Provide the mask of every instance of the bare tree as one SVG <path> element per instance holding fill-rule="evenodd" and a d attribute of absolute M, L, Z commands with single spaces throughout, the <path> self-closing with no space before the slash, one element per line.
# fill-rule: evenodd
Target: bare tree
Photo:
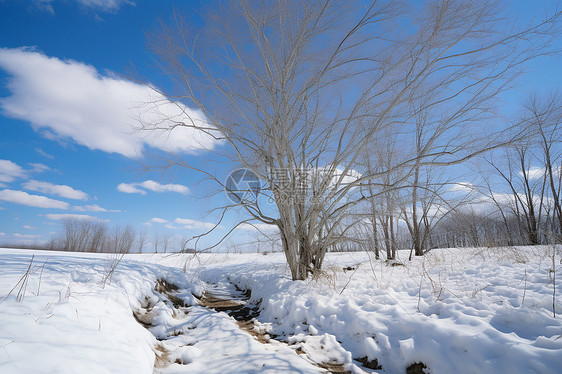
<path fill-rule="evenodd" d="M 180 252 L 183 253 L 188 253 L 189 251 L 188 245 L 190 242 L 190 238 L 183 236 L 180 240 Z"/>
<path fill-rule="evenodd" d="M 505 181 L 512 195 L 512 212 L 517 219 L 521 228 L 526 232 L 528 240 L 528 244 L 535 245 L 540 243 L 540 238 L 539 231 L 541 220 L 541 213 L 543 209 L 545 178 L 534 178 L 531 174 L 530 157 L 530 153 L 528 144 L 518 144 L 505 151 L 504 155 L 506 162 L 505 166 L 493 161 L 488 161 L 497 174 Z"/>
<path fill-rule="evenodd" d="M 144 247 L 147 237 L 147 233 L 145 230 L 141 230 L 138 234 L 138 252 L 141 253 Z"/>
<path fill-rule="evenodd" d="M 561 199 L 562 177 L 562 106 L 559 95 L 556 94 L 547 99 L 541 99 L 535 96 L 531 98 L 527 108 L 531 115 L 529 120 L 538 133 L 538 140 L 540 151 L 540 159 L 544 172 L 544 178 L 547 180 L 551 195 L 553 207 L 553 218 L 552 233 L 556 234 L 558 241 L 562 241 L 562 203 Z"/>
<path fill-rule="evenodd" d="M 64 227 L 64 233 L 59 235 L 53 242 L 56 248 L 67 251 L 88 252 L 100 252 L 103 250 L 106 238 L 107 227 L 105 223 L 102 221 L 91 219 L 82 219 L 70 217 L 62 220 L 62 223 Z"/>
<path fill-rule="evenodd" d="M 62 220 L 64 228 L 64 232 L 55 236 L 51 241 L 51 246 L 55 249 L 59 249 L 69 251 L 107 253 L 129 253 L 135 241 L 136 233 L 132 226 L 128 226 L 124 228 L 118 226 L 109 231 L 107 224 L 103 221 L 92 219 L 85 219 L 70 217 Z"/>
<path fill-rule="evenodd" d="M 167 253 L 167 251 L 169 243 L 170 238 L 169 238 L 168 234 L 165 233 L 161 239 L 161 243 L 162 245 L 161 250 L 162 248 L 162 253 Z"/>
<path fill-rule="evenodd" d="M 425 103 L 434 99 L 429 96 L 424 96 L 421 103 L 414 101 L 410 103 L 413 123 L 412 131 L 406 135 L 408 139 L 402 147 L 402 152 L 406 153 L 406 157 L 414 160 L 413 164 L 399 190 L 399 204 L 401 211 L 401 217 L 406 224 L 411 238 L 411 247 L 410 260 L 412 252 L 417 256 L 423 255 L 430 245 L 431 233 L 438 223 L 449 213 L 468 201 L 470 190 L 461 197 L 453 196 L 450 190 L 454 187 L 462 187 L 460 183 L 455 183 L 448 174 L 449 165 L 428 165 L 427 160 L 441 156 L 440 148 L 447 144 L 451 144 L 452 139 L 459 137 L 459 132 L 461 128 L 456 121 L 456 114 L 452 116 L 444 116 L 434 113 L 435 109 Z M 469 146 L 470 142 L 463 140 L 455 146 L 460 147 Z M 464 189 L 457 189 L 457 195 Z"/>
<path fill-rule="evenodd" d="M 501 156 L 504 162 L 498 162 L 493 159 L 487 161 L 496 174 L 500 176 L 510 193 L 510 201 L 499 202 L 494 197 L 495 193 L 488 186 L 489 194 L 494 200 L 506 223 L 508 222 L 503 212 L 508 204 L 512 214 L 517 220 L 519 229 L 526 237 L 525 243 L 534 245 L 551 241 L 553 237 L 560 234 L 560 228 L 562 224 L 560 217 L 561 210 L 560 206 L 561 167 L 557 165 L 562 161 L 562 151 L 560 145 L 561 134 L 559 127 L 562 120 L 562 107 L 556 94 L 546 99 L 534 95 L 526 103 L 520 126 L 528 127 L 531 131 L 529 137 L 508 147 Z"/>
<path fill-rule="evenodd" d="M 91 232 L 88 236 L 92 239 L 90 239 L 89 252 L 100 252 L 103 247 L 104 247 L 107 234 L 107 225 L 102 221 L 90 221 L 91 228 Z"/>
<path fill-rule="evenodd" d="M 510 226 L 510 218 L 514 216 L 510 214 L 510 207 L 498 198 L 497 194 L 494 190 L 487 171 L 483 171 L 479 167 L 479 173 L 483 180 L 485 186 L 480 192 L 490 200 L 500 216 L 506 236 L 505 244 L 512 247 L 517 242 L 519 242 L 520 232 L 520 220 L 518 220 L 518 224 L 516 228 L 512 230 Z"/>
<path fill-rule="evenodd" d="M 376 170 L 371 169 L 373 164 L 369 163 L 368 174 L 379 175 L 379 178 L 368 181 L 367 185 L 370 194 L 369 198 L 372 211 L 377 214 L 378 224 L 382 235 L 381 240 L 384 245 L 387 260 L 394 260 L 396 256 L 397 245 L 395 235 L 395 225 L 400 215 L 400 207 L 398 203 L 398 189 L 401 187 L 405 177 L 404 174 L 405 169 L 398 169 L 391 172 L 384 172 L 384 170 L 391 170 L 396 163 L 399 152 L 395 149 L 398 145 L 395 134 L 387 130 L 383 135 L 381 140 L 375 143 L 376 150 Z M 375 209 L 373 205 L 378 205 L 378 209 Z"/>
<path fill-rule="evenodd" d="M 159 238 L 157 231 L 154 235 L 153 239 L 154 253 L 158 253 L 159 243 L 160 245 Z"/>
<path fill-rule="evenodd" d="M 127 226 L 124 228 L 117 226 L 108 234 L 108 238 L 106 241 L 105 252 L 114 253 L 124 254 L 129 253 L 135 242 L 136 233 L 132 226 Z"/>
<path fill-rule="evenodd" d="M 302 279 L 321 268 L 326 250 L 347 239 L 352 226 L 341 228 L 351 209 L 368 197 L 359 193 L 358 187 L 398 169 L 412 170 L 415 165 L 446 165 L 461 162 L 504 141 L 492 136 L 489 141 L 476 142 L 490 137 L 477 137 L 468 129 L 489 118 L 494 100 L 517 74 L 522 63 L 543 53 L 551 41 L 558 13 L 524 29 L 515 28 L 497 1 L 470 2 L 453 0 L 428 1 L 423 10 L 414 6 L 409 10 L 392 1 L 357 2 L 321 0 L 313 1 L 264 1 L 223 3 L 201 31 L 192 32 L 178 13 L 170 23 L 163 23 L 160 35 L 152 40 L 153 49 L 161 58 L 165 70 L 178 88 L 166 96 L 189 116 L 183 104 L 194 106 L 204 115 L 204 120 L 171 118 L 167 121 L 143 124 L 145 129 L 161 131 L 182 127 L 193 127 L 225 143 L 229 149 L 225 156 L 255 173 L 265 184 L 264 197 L 243 198 L 224 208 L 241 207 L 252 220 L 277 226 L 293 279 Z M 368 170 L 358 171 L 360 156 L 384 130 L 393 129 L 399 133 L 410 126 L 418 113 L 427 113 L 429 121 L 442 123 L 448 130 L 428 152 L 400 162 L 375 174 Z M 195 168 L 178 155 L 171 155 L 164 167 L 174 165 Z M 221 183 L 212 172 L 199 170 L 209 178 Z M 274 209 L 263 205 L 269 198 L 274 204 Z"/>

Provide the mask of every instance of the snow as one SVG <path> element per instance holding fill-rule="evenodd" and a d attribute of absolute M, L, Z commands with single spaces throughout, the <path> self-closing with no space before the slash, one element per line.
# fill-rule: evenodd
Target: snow
<path fill-rule="evenodd" d="M 292 281 L 282 254 L 127 255 L 119 262 L 111 278 L 104 281 L 116 256 L 0 249 L 0 373 L 68 372 L 117 373 L 283 373 L 321 373 L 321 364 L 341 363 L 350 372 L 405 373 L 408 366 L 422 361 L 431 373 L 558 373 L 562 358 L 562 318 L 553 316 L 552 247 L 538 247 L 453 249 L 437 250 L 408 262 L 406 252 L 400 252 L 402 265 L 390 266 L 366 253 L 332 253 L 327 256 L 323 273 L 306 281 Z M 244 330 L 227 314 L 197 304 L 205 289 L 234 295 L 234 286 L 252 291 L 249 303 L 259 304 L 260 312 L 254 328 L 275 337 L 265 344 Z M 158 278 L 180 286 L 173 294 L 182 299 L 186 307 L 174 307 L 167 296 L 154 290 Z M 28 268 L 33 254 L 33 260 L 23 301 L 17 301 L 21 283 L 14 289 Z M 562 289 L 556 281 L 556 311 L 562 313 Z M 357 359 L 376 360 L 383 369 L 367 369 Z M 148 329 L 136 321 L 133 312 L 141 320 L 150 322 Z M 560 269 L 560 251 L 556 255 L 557 277 Z"/>
<path fill-rule="evenodd" d="M 225 313 L 216 313 L 201 307 L 195 307 L 176 325 L 169 325 L 170 329 L 175 330 L 179 328 L 188 329 L 189 333 L 185 335 L 178 335 L 162 342 L 165 348 L 173 352 L 170 358 L 173 363 L 179 358 L 183 364 L 175 363 L 160 371 L 164 373 L 283 373 L 297 372 L 302 373 L 320 373 L 321 371 L 307 361 L 300 358 L 292 349 L 280 344 L 262 344 L 253 339 L 251 335 L 241 330 L 233 319 Z"/>
<path fill-rule="evenodd" d="M 348 353 L 354 358 L 377 359 L 387 373 L 403 373 L 412 363 L 423 362 L 434 373 L 449 373 L 458 371 L 470 373 L 527 372 L 558 373 L 562 358 L 562 320 L 552 315 L 551 247 L 536 248 L 462 249 L 436 250 L 403 266 L 388 267 L 383 261 L 375 261 L 363 253 L 332 254 L 328 257 L 326 271 L 316 279 L 298 282 L 291 281 L 281 255 L 229 255 L 221 264 L 215 260 L 199 269 L 201 279 L 215 282 L 225 278 L 242 288 L 252 290 L 253 301 L 262 300 L 259 321 L 268 324 L 270 332 L 295 342 L 304 342 L 307 352 L 317 350 L 321 338 L 327 342 L 320 356 L 314 353 L 308 355 L 319 362 L 333 359 L 350 364 Z M 562 311 L 561 290 L 558 284 L 556 304 L 558 311 Z M 343 271 L 348 266 L 357 270 Z"/>
<path fill-rule="evenodd" d="M 155 337 L 133 319 L 132 310 L 140 307 L 140 300 L 155 295 L 153 290 L 156 279 L 163 276 L 178 281 L 186 277 L 178 277 L 181 272 L 175 269 L 127 260 L 119 264 L 110 283 L 101 283 L 114 256 L 89 256 L 65 253 L 4 250 L 0 252 L 0 335 L 0 373 L 38 373 L 42 372 L 63 373 L 151 373 L 153 366 Z M 33 254 L 34 256 L 23 301 L 17 302 L 18 286 L 9 296 L 8 293 L 27 271 Z"/>

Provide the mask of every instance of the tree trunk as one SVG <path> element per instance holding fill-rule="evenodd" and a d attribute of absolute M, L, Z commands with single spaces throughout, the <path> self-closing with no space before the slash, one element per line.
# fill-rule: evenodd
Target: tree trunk
<path fill-rule="evenodd" d="M 379 248 L 379 244 L 378 240 L 377 231 L 376 217 L 373 215 L 372 219 L 373 237 L 374 244 L 375 258 L 378 260 L 380 257 Z"/>
<path fill-rule="evenodd" d="M 390 225 L 391 245 L 391 258 L 393 261 L 396 257 L 396 242 L 394 230 L 394 217 L 391 216 L 390 219 Z"/>

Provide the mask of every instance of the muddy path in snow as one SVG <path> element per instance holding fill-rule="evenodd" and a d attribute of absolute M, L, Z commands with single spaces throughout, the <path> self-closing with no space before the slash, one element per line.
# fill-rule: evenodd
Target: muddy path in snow
<path fill-rule="evenodd" d="M 239 327 L 251 335 L 261 343 L 269 343 L 270 339 L 268 334 L 256 330 L 254 322 L 259 315 L 259 305 L 252 305 L 247 302 L 251 296 L 251 290 L 243 291 L 236 287 L 235 290 L 228 290 L 219 288 L 212 284 L 205 292 L 199 302 L 201 306 L 207 307 L 219 312 L 224 312 L 235 319 Z"/>
<path fill-rule="evenodd" d="M 297 357 L 320 369 L 325 373 L 350 373 L 345 364 L 333 361 L 325 362 L 314 361 L 306 350 L 299 344 L 291 344 L 285 340 L 269 334 L 259 327 L 260 303 L 251 303 L 251 290 L 242 290 L 230 283 L 217 285 L 208 283 L 205 291 L 201 297 L 196 299 L 199 306 L 189 306 L 179 297 L 183 291 L 178 286 L 163 279 L 158 279 L 154 289 L 166 303 L 173 307 L 172 318 L 178 321 L 165 334 L 154 332 L 154 328 L 159 327 L 154 322 L 155 313 L 154 312 L 156 300 L 145 300 L 141 302 L 141 309 L 133 311 L 134 319 L 154 334 L 158 342 L 155 348 L 156 359 L 154 365 L 154 373 L 160 373 L 171 365 L 176 364 L 187 364 L 175 352 L 186 346 L 196 344 L 198 340 L 181 341 L 181 339 L 192 339 L 192 329 L 197 327 L 183 321 L 193 312 L 197 313 L 194 308 L 202 307 L 212 314 L 223 312 L 234 319 L 239 330 L 248 334 L 257 342 L 276 352 L 282 347 L 287 351 L 293 351 Z M 361 365 L 363 369 L 382 369 L 377 365 L 373 367 L 371 362 L 356 359 L 355 364 Z M 180 339 L 180 343 L 174 343 L 175 339 Z M 275 360 L 276 355 L 270 358 Z M 227 368 L 228 363 L 224 362 Z"/>
<path fill-rule="evenodd" d="M 259 342 L 263 344 L 267 344 L 274 340 L 279 343 L 291 347 L 287 342 L 277 339 L 262 331 L 255 328 L 255 322 L 259 316 L 259 311 L 260 307 L 259 303 L 252 305 L 249 301 L 251 297 L 251 290 L 242 290 L 233 284 L 233 289 L 220 287 L 214 284 L 209 284 L 209 286 L 203 295 L 199 300 L 200 305 L 206 307 L 210 308 L 218 312 L 224 312 L 235 319 L 239 327 L 254 337 Z M 326 373 L 352 373 L 344 368 L 344 364 L 335 362 L 323 363 L 318 363 L 308 360 L 314 365 L 322 369 L 326 370 Z M 294 351 L 301 356 L 306 356 L 305 352 L 298 348 Z"/>

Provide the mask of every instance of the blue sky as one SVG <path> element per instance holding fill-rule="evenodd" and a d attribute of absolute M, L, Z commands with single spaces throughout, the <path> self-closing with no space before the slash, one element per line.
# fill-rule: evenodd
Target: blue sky
<path fill-rule="evenodd" d="M 161 137 L 134 132 L 137 114 L 145 109 L 137 107 L 147 98 L 146 88 L 127 79 L 133 71 L 159 87 L 166 84 L 146 47 L 145 33 L 155 30 L 159 17 L 170 17 L 174 7 L 195 14 L 196 2 L 99 0 L 41 1 L 0 1 L 0 242 L 17 242 L 30 243 L 48 240 L 53 233 L 61 231 L 60 219 L 70 214 L 96 217 L 117 225 L 132 224 L 139 230 L 172 238 L 190 237 L 207 229 L 216 217 L 206 214 L 215 206 L 224 203 L 222 193 L 212 199 L 208 186 L 198 184 L 200 175 L 180 170 L 165 174 L 144 172 L 143 167 L 148 155 L 162 154 L 161 149 L 174 149 L 198 165 L 205 166 L 206 152 L 197 150 L 199 145 L 192 134 L 179 134 L 178 141 L 171 142 Z M 201 142 L 213 147 L 207 138 Z"/>
<path fill-rule="evenodd" d="M 185 170 L 175 170 L 165 175 L 144 172 L 142 166 L 149 156 L 161 154 L 162 149 L 172 149 L 179 152 L 197 166 L 217 169 L 209 160 L 209 152 L 200 150 L 201 145 L 212 148 L 221 147 L 208 139 L 198 137 L 191 133 L 178 133 L 172 142 L 161 136 L 148 135 L 132 131 L 136 116 L 148 115 L 140 104 L 153 94 L 127 78 L 133 71 L 156 86 L 165 87 L 167 83 L 146 47 L 146 33 L 157 28 L 158 17 L 169 18 L 175 8 L 191 16 L 191 22 L 201 22 L 197 17 L 198 1 L 145 0 L 0 0 L 0 242 L 44 242 L 61 229 L 60 219 L 68 214 L 93 216 L 117 225 L 131 224 L 153 236 L 156 232 L 173 238 L 188 237 L 203 232 L 217 217 L 208 211 L 225 202 L 223 193 L 213 196 L 209 184 L 199 183 L 201 175 Z M 546 57 L 535 61 L 515 92 L 505 95 L 505 112 L 514 112 L 529 89 L 545 94 L 561 85 L 560 57 Z M 549 1 L 519 1 L 512 4 L 523 22 L 555 2 Z M 219 167 L 215 173 L 226 178 L 229 168 Z M 231 217 L 220 230 L 224 232 L 235 217 Z M 162 108 L 167 115 L 174 108 Z"/>

